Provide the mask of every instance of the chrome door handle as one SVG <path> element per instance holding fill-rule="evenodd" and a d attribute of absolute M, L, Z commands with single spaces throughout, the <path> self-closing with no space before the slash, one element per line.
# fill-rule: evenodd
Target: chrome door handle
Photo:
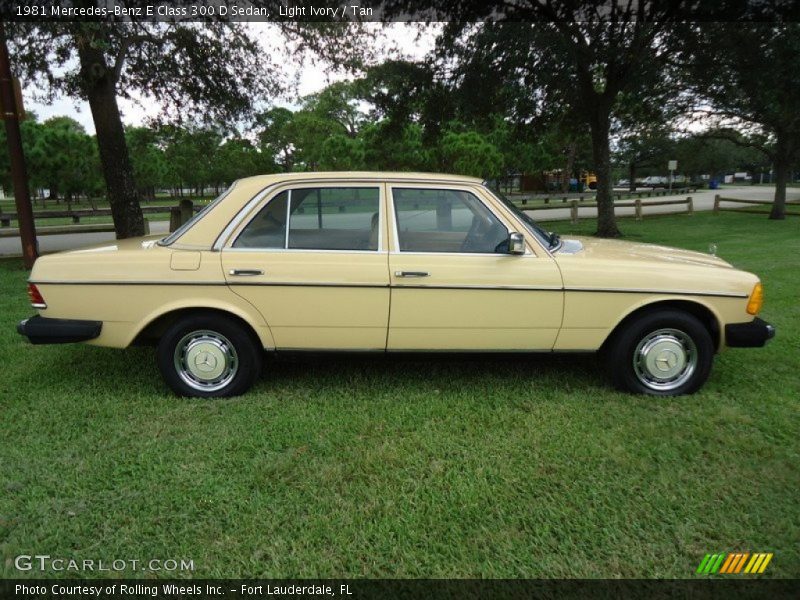
<path fill-rule="evenodd" d="M 265 274 L 262 270 L 256 269 L 231 269 L 228 273 L 232 276 L 257 276 Z"/>
<path fill-rule="evenodd" d="M 425 277 L 429 276 L 429 272 L 415 271 L 395 271 L 395 277 Z"/>

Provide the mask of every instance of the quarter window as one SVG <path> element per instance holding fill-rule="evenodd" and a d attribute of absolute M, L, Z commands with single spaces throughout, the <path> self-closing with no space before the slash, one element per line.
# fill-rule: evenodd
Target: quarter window
<path fill-rule="evenodd" d="M 283 191 L 269 201 L 249 223 L 235 241 L 232 247 L 239 248 L 285 248 L 288 192 Z"/>
<path fill-rule="evenodd" d="M 476 196 L 466 191 L 405 188 L 392 188 L 400 250 L 408 252 L 504 253 L 508 251 L 508 230 Z"/>
<path fill-rule="evenodd" d="M 246 227 L 234 243 L 234 247 L 307 249 L 331 250 L 378 250 L 380 221 L 379 212 L 379 188 L 347 187 L 321 187 L 296 189 L 282 193 L 272 199 Z"/>

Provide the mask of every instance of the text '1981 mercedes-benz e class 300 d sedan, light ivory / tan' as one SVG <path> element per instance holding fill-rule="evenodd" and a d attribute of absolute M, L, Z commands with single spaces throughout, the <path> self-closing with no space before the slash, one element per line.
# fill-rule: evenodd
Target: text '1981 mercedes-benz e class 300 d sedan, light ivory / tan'
<path fill-rule="evenodd" d="M 516 352 L 600 352 L 617 387 L 633 392 L 661 396 L 693 393 L 708 378 L 715 353 L 726 346 L 763 346 L 775 330 L 756 316 L 762 304 L 762 287 L 756 275 L 737 270 L 715 256 L 660 246 L 577 237 L 567 239 L 546 231 L 478 179 L 445 175 L 359 172 L 355 173 L 300 173 L 260 176 L 240 180 L 187 223 L 162 240 L 153 236 L 41 257 L 30 275 L 29 292 L 38 315 L 20 323 L 17 329 L 33 343 L 83 342 L 118 348 L 148 342 L 156 345 L 158 365 L 168 385 L 179 395 L 209 397 L 243 394 L 260 375 L 264 350 Z"/>

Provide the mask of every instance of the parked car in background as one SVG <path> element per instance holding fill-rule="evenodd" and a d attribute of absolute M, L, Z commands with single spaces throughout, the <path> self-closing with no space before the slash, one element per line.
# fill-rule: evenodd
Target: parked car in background
<path fill-rule="evenodd" d="M 40 257 L 31 272 L 28 292 L 37 315 L 18 324 L 18 331 L 34 343 L 82 342 L 117 348 L 143 343 L 155 345 L 158 365 L 167 384 L 179 395 L 207 397 L 242 395 L 260 376 L 264 351 L 484 352 L 598 352 L 619 389 L 663 397 L 694 392 L 708 379 L 715 354 L 730 346 L 761 346 L 774 335 L 774 328 L 758 318 L 763 292 L 758 278 L 710 255 L 656 245 L 559 235 L 544 228 L 478 179 L 457 176 L 407 173 L 338 172 L 268 175 L 239 180 L 190 221 L 166 237 L 150 236 Z"/>
<path fill-rule="evenodd" d="M 649 187 L 653 188 L 660 187 L 667 187 L 669 184 L 669 178 L 660 176 L 648 176 L 643 180 L 642 185 L 645 187 Z"/>

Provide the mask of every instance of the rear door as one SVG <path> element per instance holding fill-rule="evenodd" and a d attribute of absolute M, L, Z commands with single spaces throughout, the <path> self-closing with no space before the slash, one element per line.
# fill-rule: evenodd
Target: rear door
<path fill-rule="evenodd" d="M 384 187 L 376 183 L 338 183 L 295 185 L 276 190 L 258 206 L 232 236 L 222 251 L 222 263 L 226 279 L 232 290 L 256 306 L 269 324 L 277 349 L 322 349 L 385 350 L 389 308 L 388 252 L 385 246 Z"/>

